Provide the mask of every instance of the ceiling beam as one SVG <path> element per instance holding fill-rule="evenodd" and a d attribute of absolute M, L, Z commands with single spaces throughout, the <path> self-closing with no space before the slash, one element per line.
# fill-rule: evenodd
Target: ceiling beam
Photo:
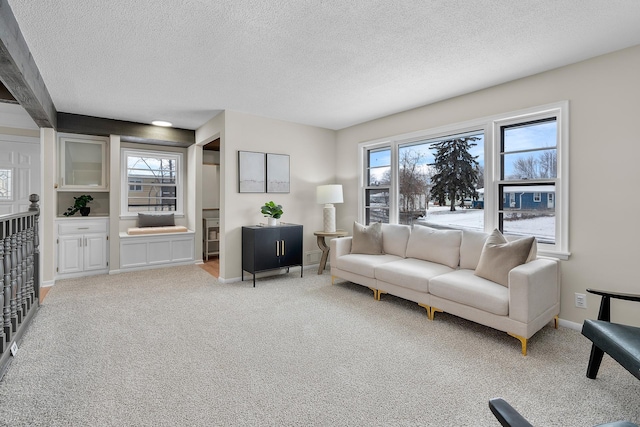
<path fill-rule="evenodd" d="M 18 102 L 0 80 L 0 102 L 7 103 L 15 104 L 19 104 Z"/>
<path fill-rule="evenodd" d="M 155 126 L 133 122 L 102 118 L 69 113 L 59 112 L 57 115 L 58 132 L 103 136 L 116 135 L 120 135 L 122 141 L 180 147 L 187 147 L 195 143 L 195 131 L 191 130 Z"/>
<path fill-rule="evenodd" d="M 29 49 L 7 0 L 0 0 L 0 80 L 13 96 L 27 112 L 39 127 L 56 128 L 56 110 L 52 100 Z"/>

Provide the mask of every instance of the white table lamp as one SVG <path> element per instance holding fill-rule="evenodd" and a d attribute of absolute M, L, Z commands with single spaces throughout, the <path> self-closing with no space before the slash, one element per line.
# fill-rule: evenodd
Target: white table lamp
<path fill-rule="evenodd" d="M 324 232 L 335 232 L 336 230 L 335 208 L 333 203 L 343 203 L 343 198 L 342 185 L 322 185 L 317 187 L 317 204 L 324 204 L 323 213 Z"/>

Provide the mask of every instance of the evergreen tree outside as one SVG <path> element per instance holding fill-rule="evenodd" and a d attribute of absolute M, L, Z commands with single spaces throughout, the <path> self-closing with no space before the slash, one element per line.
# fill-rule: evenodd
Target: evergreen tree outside
<path fill-rule="evenodd" d="M 448 199 L 450 203 L 450 211 L 455 211 L 456 200 L 459 200 L 462 206 L 465 198 L 477 199 L 478 195 L 476 190 L 479 174 L 479 165 L 477 161 L 478 156 L 470 155 L 470 149 L 477 145 L 474 141 L 479 140 L 479 137 L 462 137 L 437 142 L 431 145 L 436 152 L 434 158 L 435 173 L 432 178 L 431 195 L 441 206 L 445 206 Z"/>

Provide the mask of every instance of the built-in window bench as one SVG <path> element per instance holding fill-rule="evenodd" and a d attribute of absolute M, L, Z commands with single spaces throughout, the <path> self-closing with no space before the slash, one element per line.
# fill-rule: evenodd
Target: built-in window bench
<path fill-rule="evenodd" d="M 170 265 L 190 264 L 194 262 L 195 232 L 180 226 L 167 226 L 165 227 L 152 227 L 132 228 L 125 232 L 120 232 L 120 270 L 127 271 L 154 268 Z"/>

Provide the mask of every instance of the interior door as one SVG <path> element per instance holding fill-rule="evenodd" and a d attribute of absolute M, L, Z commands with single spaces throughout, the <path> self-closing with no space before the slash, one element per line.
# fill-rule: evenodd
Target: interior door
<path fill-rule="evenodd" d="M 22 212 L 27 211 L 30 204 L 29 195 L 35 193 L 40 195 L 40 146 L 39 139 L 34 138 L 0 134 L 0 215 Z"/>

